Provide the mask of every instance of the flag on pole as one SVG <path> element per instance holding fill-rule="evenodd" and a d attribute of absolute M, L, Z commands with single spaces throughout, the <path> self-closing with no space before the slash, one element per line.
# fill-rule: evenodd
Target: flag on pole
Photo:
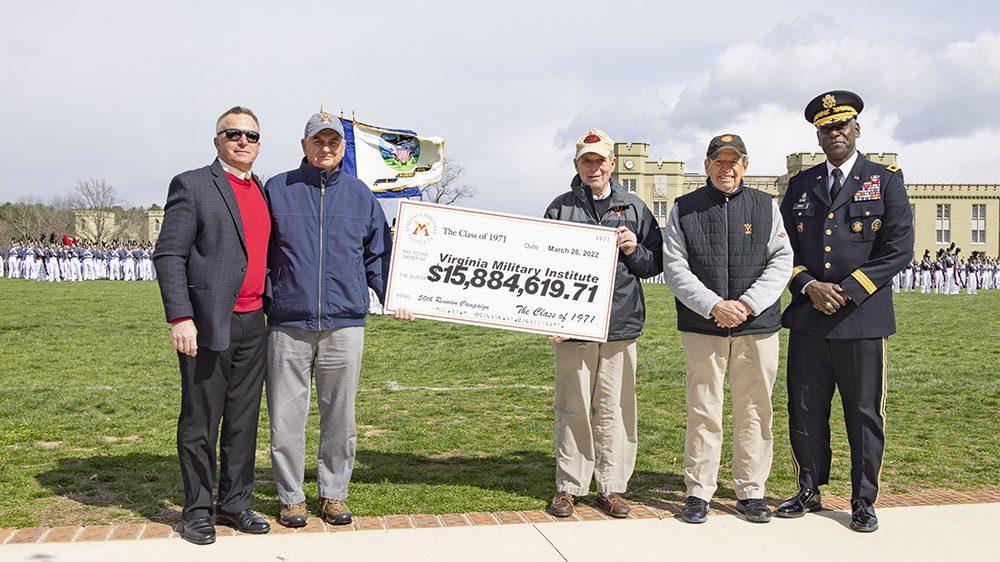
<path fill-rule="evenodd" d="M 443 157 L 444 139 L 437 137 L 420 137 L 414 131 L 377 127 L 340 117 L 345 133 L 346 148 L 343 160 L 344 171 L 348 174 L 357 177 L 366 183 L 378 198 L 412 197 L 420 194 L 420 187 L 440 181 L 443 174 Z"/>

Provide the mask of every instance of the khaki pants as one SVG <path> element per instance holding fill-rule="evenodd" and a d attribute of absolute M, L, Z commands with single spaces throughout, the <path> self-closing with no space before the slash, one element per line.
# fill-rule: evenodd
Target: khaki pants
<path fill-rule="evenodd" d="M 599 493 L 625 492 L 635 466 L 637 444 L 636 397 L 635 386 L 636 350 L 635 339 L 603 343 L 581 342 L 566 342 L 554 344 L 555 360 L 555 401 L 556 489 L 577 496 L 588 495 L 592 477 Z"/>
<path fill-rule="evenodd" d="M 773 440 L 771 395 L 777 371 L 779 341 L 778 332 L 730 337 L 681 332 L 687 367 L 686 389 L 687 423 L 685 447 L 684 476 L 688 495 L 710 501 L 716 490 L 723 438 L 723 383 L 728 367 L 731 397 L 733 404 L 733 456 L 732 465 L 733 487 L 738 499 L 763 498 L 765 482 L 771 469 Z"/>

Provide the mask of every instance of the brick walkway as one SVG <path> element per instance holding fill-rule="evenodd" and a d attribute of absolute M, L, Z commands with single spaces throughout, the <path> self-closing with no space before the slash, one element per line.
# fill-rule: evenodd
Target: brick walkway
<path fill-rule="evenodd" d="M 271 520 L 271 534 L 346 532 L 376 530 L 538 523 L 560 523 L 611 519 L 587 504 L 579 503 L 572 518 L 555 518 L 542 511 L 521 511 L 477 512 L 437 515 L 389 515 L 378 517 L 357 516 L 350 525 L 332 526 L 312 516 L 305 527 L 298 529 L 288 529 Z M 179 538 L 179 534 L 166 524 L 150 522 L 112 525 L 42 527 L 14 529 L 0 529 L 0 544 L 52 543 Z M 881 495 L 877 504 L 878 508 L 1000 502 L 1000 489 L 974 492 L 926 492 L 911 494 Z M 681 505 L 674 503 L 660 503 L 644 504 L 632 503 L 631 519 L 661 519 L 679 516 Z M 850 497 L 823 496 L 824 509 L 850 510 Z M 735 501 L 724 501 L 711 503 L 711 513 L 715 515 L 735 515 Z M 237 534 L 232 528 L 216 526 L 218 536 L 231 536 Z M 781 500 L 769 497 L 768 502 L 775 507 Z"/>

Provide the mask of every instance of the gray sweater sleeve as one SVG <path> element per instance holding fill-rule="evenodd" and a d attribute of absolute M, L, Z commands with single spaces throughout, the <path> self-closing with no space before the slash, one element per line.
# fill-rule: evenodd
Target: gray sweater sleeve
<path fill-rule="evenodd" d="M 779 299 L 783 291 L 789 282 L 793 263 L 793 253 L 777 203 L 772 202 L 772 227 L 771 236 L 767 248 L 767 263 L 761 275 L 738 299 L 751 308 L 753 314 L 757 316 Z"/>
<path fill-rule="evenodd" d="M 671 210 L 665 231 L 663 249 L 663 267 L 665 282 L 678 300 L 691 310 L 707 319 L 711 317 L 710 312 L 715 305 L 724 299 L 705 286 L 690 269 L 685 237 L 680 226 L 678 208 L 675 204 Z M 790 276 L 791 262 L 789 253 L 789 263 L 788 272 Z"/>

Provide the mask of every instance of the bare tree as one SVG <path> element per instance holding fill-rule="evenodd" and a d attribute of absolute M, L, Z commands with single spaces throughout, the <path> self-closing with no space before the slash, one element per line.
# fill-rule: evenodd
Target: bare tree
<path fill-rule="evenodd" d="M 41 230 L 43 232 L 54 233 L 59 239 L 62 235 L 71 233 L 75 231 L 73 212 L 75 208 L 75 204 L 72 197 L 53 197 L 48 204 L 40 206 Z"/>
<path fill-rule="evenodd" d="M 114 207 L 120 207 L 121 201 L 116 189 L 103 179 L 92 178 L 88 180 L 79 182 L 74 193 L 71 197 L 73 207 L 79 212 L 82 219 L 78 225 L 77 234 L 91 239 L 96 243 L 108 241 L 120 235 L 129 225 L 115 221 Z"/>
<path fill-rule="evenodd" d="M 7 221 L 14 235 L 23 240 L 40 235 L 41 225 L 43 221 L 42 216 L 44 205 L 41 201 L 33 198 L 21 197 L 16 203 L 12 205 L 7 216 Z"/>
<path fill-rule="evenodd" d="M 459 164 L 445 161 L 443 176 L 439 182 L 425 186 L 421 188 L 421 200 L 444 205 L 449 205 L 461 199 L 473 196 L 477 192 L 474 188 L 466 184 L 459 184 L 466 169 Z"/>

